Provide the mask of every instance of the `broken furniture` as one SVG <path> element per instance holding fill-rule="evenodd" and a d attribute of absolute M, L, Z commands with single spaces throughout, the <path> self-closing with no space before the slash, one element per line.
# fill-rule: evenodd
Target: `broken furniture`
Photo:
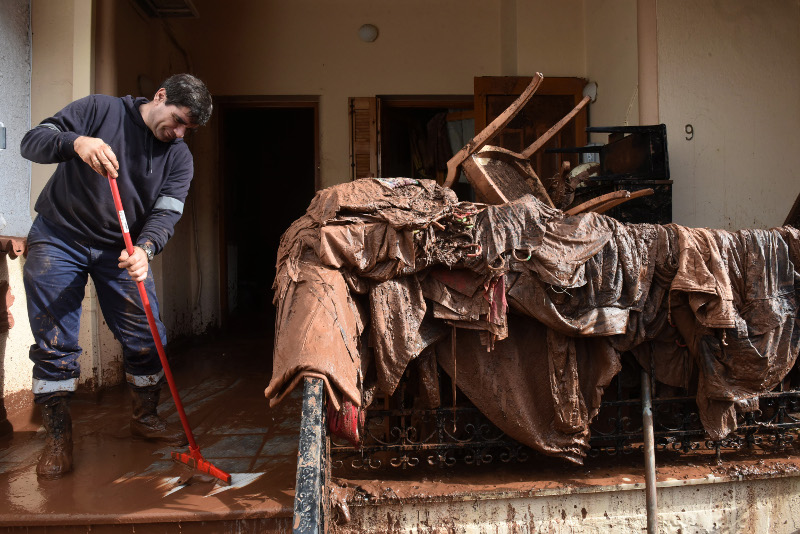
<path fill-rule="evenodd" d="M 565 210 L 566 215 L 574 215 L 585 212 L 604 213 L 617 206 L 629 200 L 640 197 L 652 195 L 654 192 L 651 188 L 638 190 L 633 193 L 626 190 L 622 190 L 610 192 L 577 205 Z"/>
<path fill-rule="evenodd" d="M 550 206 L 555 207 L 541 180 L 534 170 L 530 160 L 540 149 L 587 105 L 591 97 L 585 96 L 575 108 L 520 153 L 494 146 L 484 146 L 477 151 L 468 145 L 465 149 L 470 154 L 461 162 L 467 178 L 476 189 L 480 198 L 492 204 L 497 204 L 519 199 L 526 194 L 532 194 Z M 447 180 L 444 185 L 449 186 Z M 454 159 L 453 164 L 459 161 Z"/>
<path fill-rule="evenodd" d="M 446 187 L 451 187 L 455 182 L 459 166 L 468 158 L 496 136 L 514 117 L 531 98 L 543 80 L 543 75 L 540 73 L 536 73 L 531 82 L 522 94 L 502 113 L 496 118 L 484 129 L 478 134 L 448 161 L 447 166 L 448 170 L 444 185 Z"/>
<path fill-rule="evenodd" d="M 531 160 L 571 121 L 578 115 L 591 100 L 591 96 L 587 95 L 570 111 L 530 144 L 519 152 L 488 144 L 525 106 L 543 81 L 539 73 L 516 100 L 469 143 L 448 161 L 448 175 L 444 183 L 445 187 L 451 187 L 455 181 L 457 169 L 461 167 L 475 190 L 478 201 L 493 204 L 500 204 L 519 199 L 530 193 L 549 206 L 564 209 L 570 214 L 592 211 L 602 213 L 627 201 L 652 194 L 652 189 L 640 189 L 632 195 L 627 190 L 618 190 L 608 193 L 599 193 L 603 201 L 591 200 L 573 204 L 574 184 L 570 184 L 567 174 L 570 169 L 569 161 L 563 161 L 559 174 L 548 178 L 547 188 L 535 171 Z M 661 131 L 652 132 L 649 128 L 636 134 L 621 138 L 603 161 L 619 169 L 626 169 L 625 164 L 632 160 L 637 164 L 636 172 L 644 172 L 644 163 L 635 160 L 643 151 L 640 147 L 644 136 L 653 137 L 652 144 L 662 141 L 664 151 L 660 152 L 666 155 L 666 138 L 657 136 Z M 546 151 L 570 152 L 575 150 L 565 149 L 550 149 Z M 664 157 L 661 161 L 663 167 L 666 162 Z M 555 204 L 551 194 L 555 197 Z"/>
<path fill-rule="evenodd" d="M 635 197 L 654 195 L 614 210 L 609 214 L 621 220 L 638 223 L 665 223 L 672 220 L 671 181 L 669 167 L 666 125 L 658 125 L 597 127 L 586 127 L 587 133 L 608 133 L 608 140 L 606 144 L 579 147 L 555 148 L 545 149 L 549 153 L 567 153 L 580 154 L 585 159 L 593 159 L 595 163 L 582 165 L 581 168 L 590 169 L 575 189 L 574 203 L 588 203 L 601 196 L 629 190 Z"/>
<path fill-rule="evenodd" d="M 482 133 L 459 153 L 452 174 L 472 158 L 481 171 L 474 180 L 492 180 L 506 200 L 510 186 L 497 179 L 492 160 L 507 164 L 513 186 L 529 186 L 531 193 L 497 204 L 459 202 L 453 193 L 430 181 L 393 178 L 362 180 L 319 191 L 306 214 L 285 233 L 279 254 L 275 302 L 279 305 L 275 373 L 265 394 L 276 403 L 304 376 L 318 407 L 324 397 L 337 411 L 369 408 L 354 445 L 352 433 L 343 440 L 334 436 L 331 445 L 336 462 L 351 461 L 352 468 L 411 467 L 423 463 L 448 467 L 459 461 L 474 465 L 493 461 L 522 461 L 534 451 L 580 463 L 586 454 L 622 454 L 643 440 L 640 428 L 652 384 L 674 394 L 652 400 L 658 433 L 648 443 L 694 450 L 701 441 L 715 451 L 739 445 L 764 428 L 751 415 L 740 421 L 735 400 L 718 396 L 729 391 L 725 376 L 700 375 L 696 412 L 674 425 L 674 398 L 688 397 L 700 371 L 692 363 L 706 348 L 684 343 L 698 324 L 711 330 L 730 356 L 753 340 L 733 339 L 743 333 L 730 326 L 726 276 L 715 260 L 706 265 L 703 247 L 727 246 L 726 254 L 778 253 L 783 266 L 800 234 L 783 228 L 768 235 L 750 230 L 737 234 L 667 225 L 629 225 L 597 213 L 643 193 L 604 192 L 571 216 L 538 197 L 527 179 L 535 176 L 522 152 L 485 145 L 508 118 L 504 116 L 493 132 Z M 780 349 L 767 374 L 779 382 L 794 365 L 791 350 Z M 799 392 L 768 392 L 777 381 L 756 392 L 737 389 L 737 397 L 800 398 Z M 317 455 L 312 462 L 324 471 L 327 458 L 318 439 L 320 422 L 309 429 Z M 621 372 L 626 362 L 649 372 L 635 389 Z M 800 422 L 794 419 L 786 426 L 769 427 L 776 448 Z M 767 407 L 765 416 L 786 418 L 786 406 Z M 758 260 L 741 262 L 756 269 L 747 275 L 757 281 Z M 694 287 L 695 280 L 718 280 L 713 287 Z M 435 336 L 422 335 L 426 327 L 442 330 Z M 782 240 L 792 247 L 765 250 Z M 746 241 L 751 245 L 741 250 L 729 244 Z M 766 291 L 768 285 L 756 283 L 748 287 Z M 707 317 L 706 310 L 722 311 L 721 316 Z M 710 270 L 695 277 L 695 267 Z M 464 408 L 467 399 L 479 409 Z"/>
<path fill-rule="evenodd" d="M 593 84 L 581 77 L 552 77 L 548 76 L 542 82 L 530 100 L 502 130 L 490 144 L 520 153 L 542 136 L 578 105 L 585 96 L 594 97 Z M 518 76 L 498 77 L 485 76 L 475 78 L 473 99 L 475 133 L 479 132 L 508 107 L 509 103 L 527 87 L 532 79 Z M 557 131 L 542 148 L 585 145 L 587 141 L 585 129 L 588 124 L 589 108 L 585 107 L 565 126 Z M 558 172 L 567 160 L 574 166 L 578 164 L 578 156 L 568 154 L 547 154 L 540 149 L 530 159 L 533 167 L 539 177 L 544 181 Z"/>

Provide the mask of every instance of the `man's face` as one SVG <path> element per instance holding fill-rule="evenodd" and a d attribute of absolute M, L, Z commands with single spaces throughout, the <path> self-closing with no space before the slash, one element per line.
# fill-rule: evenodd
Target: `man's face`
<path fill-rule="evenodd" d="M 157 93 L 153 102 L 154 106 L 149 117 L 148 125 L 154 135 L 159 141 L 168 142 L 182 138 L 188 133 L 198 127 L 190 118 L 189 109 L 186 107 L 166 104 L 166 95 L 163 88 Z"/>

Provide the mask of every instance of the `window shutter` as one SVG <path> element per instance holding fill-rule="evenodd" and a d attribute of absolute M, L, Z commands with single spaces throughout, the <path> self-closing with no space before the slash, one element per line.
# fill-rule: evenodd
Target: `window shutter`
<path fill-rule="evenodd" d="M 378 176 L 377 161 L 377 102 L 375 97 L 349 97 L 350 121 L 350 146 L 351 168 L 351 179 L 374 177 Z"/>

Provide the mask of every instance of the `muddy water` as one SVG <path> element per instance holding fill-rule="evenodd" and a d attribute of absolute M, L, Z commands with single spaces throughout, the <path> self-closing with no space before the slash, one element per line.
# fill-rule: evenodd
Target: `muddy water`
<path fill-rule="evenodd" d="M 293 504 L 300 409 L 300 398 L 296 395 L 270 410 L 262 392 L 270 371 L 263 339 L 227 339 L 193 347 L 176 356 L 173 370 L 194 435 L 204 457 L 214 465 L 233 474 L 232 486 L 225 486 L 209 476 L 201 475 L 169 459 L 171 450 L 188 452 L 188 448 L 173 448 L 131 439 L 128 426 L 131 404 L 126 388 L 118 387 L 104 391 L 96 400 L 76 398 L 71 404 L 74 438 L 74 471 L 57 481 L 38 481 L 34 470 L 45 438 L 37 412 L 28 408 L 9 415 L 15 430 L 11 437 L 0 440 L 0 525 L 41 524 L 134 523 L 223 519 L 291 517 Z M 159 412 L 175 424 L 180 424 L 172 402 L 165 387 Z"/>

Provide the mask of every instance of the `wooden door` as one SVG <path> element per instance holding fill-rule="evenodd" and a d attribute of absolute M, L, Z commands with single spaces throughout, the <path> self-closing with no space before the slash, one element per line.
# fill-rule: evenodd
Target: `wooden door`
<path fill-rule="evenodd" d="M 519 152 L 531 144 L 568 113 L 581 101 L 587 80 L 573 77 L 545 77 L 541 85 L 528 103 L 490 144 Z M 474 83 L 475 130 L 476 134 L 507 108 L 524 90 L 531 82 L 532 77 L 475 77 Z M 586 145 L 588 137 L 585 130 L 588 124 L 588 113 L 585 107 L 576 117 L 531 158 L 534 169 L 540 178 L 548 178 L 558 174 L 563 160 L 568 160 L 574 168 L 579 162 L 577 154 L 547 153 L 548 148 L 580 147 Z"/>
<path fill-rule="evenodd" d="M 378 152 L 378 133 L 377 129 L 378 99 L 374 97 L 349 97 L 350 133 L 350 152 L 351 180 L 362 178 L 380 176 Z"/>
<path fill-rule="evenodd" d="M 434 136 L 427 122 L 435 116 L 444 117 L 447 122 L 472 120 L 472 95 L 384 95 L 369 97 L 349 97 L 350 129 L 350 151 L 351 179 L 370 177 L 406 177 L 435 179 L 440 183 L 444 182 L 445 166 L 449 155 L 444 155 L 445 148 L 439 145 L 433 148 L 443 149 L 436 152 L 435 170 L 431 170 L 429 160 Z M 420 158 L 426 161 L 426 172 L 418 173 L 414 170 L 419 168 Z"/>

